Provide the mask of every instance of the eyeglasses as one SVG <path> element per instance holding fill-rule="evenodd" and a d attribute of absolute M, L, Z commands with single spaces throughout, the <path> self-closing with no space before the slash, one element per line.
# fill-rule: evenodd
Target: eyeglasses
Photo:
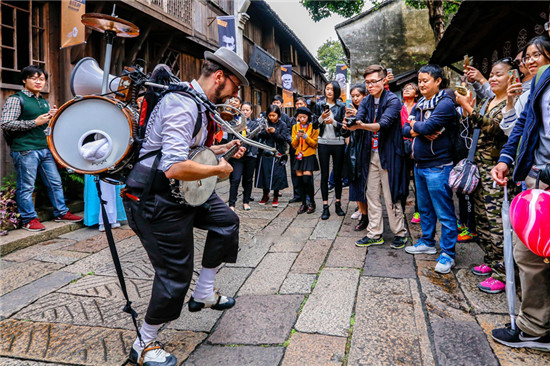
<path fill-rule="evenodd" d="M 385 79 L 383 78 L 380 79 L 375 81 L 365 81 L 365 84 L 367 87 L 372 85 L 376 84 L 381 81 Z"/>
<path fill-rule="evenodd" d="M 235 88 L 238 89 L 240 88 L 240 85 L 238 85 L 233 81 L 229 75 L 225 75 L 226 78 L 229 79 Z"/>
<path fill-rule="evenodd" d="M 535 52 L 535 53 L 529 56 L 529 55 L 526 56 L 521 59 L 521 61 L 525 64 L 526 64 L 531 60 L 535 61 L 539 60 L 542 55 L 541 53 L 537 52 Z"/>
<path fill-rule="evenodd" d="M 38 81 L 45 82 L 46 78 L 42 76 L 40 77 L 33 77 L 27 78 L 31 81 L 34 82 Z"/>
<path fill-rule="evenodd" d="M 414 91 L 416 90 L 412 87 L 407 87 L 403 88 L 403 91 Z"/>

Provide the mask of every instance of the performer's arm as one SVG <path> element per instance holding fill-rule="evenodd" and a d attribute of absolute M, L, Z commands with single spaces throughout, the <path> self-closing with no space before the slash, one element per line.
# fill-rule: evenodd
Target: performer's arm
<path fill-rule="evenodd" d="M 173 164 L 165 173 L 166 177 L 169 179 L 175 179 L 185 181 L 192 181 L 207 178 L 213 176 L 217 176 L 221 179 L 226 178 L 232 172 L 233 168 L 223 157 L 216 166 L 206 165 L 189 160 Z"/>

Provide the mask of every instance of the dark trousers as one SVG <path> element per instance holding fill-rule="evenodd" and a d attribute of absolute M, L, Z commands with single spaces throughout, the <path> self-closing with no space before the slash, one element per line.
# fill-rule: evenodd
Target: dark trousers
<path fill-rule="evenodd" d="M 321 173 L 321 181 L 320 185 L 323 202 L 328 200 L 328 181 L 330 173 L 330 157 L 332 156 L 336 199 L 341 199 L 342 187 L 342 171 L 344 163 L 345 149 L 345 145 L 338 145 L 318 144 L 318 154 Z"/>
<path fill-rule="evenodd" d="M 293 197 L 296 198 L 300 198 L 301 196 L 300 188 L 299 187 L 300 185 L 298 177 L 296 174 L 296 170 L 294 168 L 296 160 L 296 156 L 295 151 L 296 151 L 291 145 L 289 148 L 289 153 L 291 168 L 291 178 L 293 189 Z"/>
<path fill-rule="evenodd" d="M 239 185 L 242 178 L 243 196 L 243 204 L 249 204 L 253 185 L 253 178 L 257 157 L 245 156 L 239 159 L 231 159 L 230 163 L 233 167 L 233 171 L 230 175 L 230 191 L 228 205 L 234 207 L 236 203 Z"/>
<path fill-rule="evenodd" d="M 458 200 L 459 204 L 459 220 L 461 224 L 466 225 L 471 232 L 476 232 L 476 224 L 474 208 L 474 203 L 473 196 L 457 193 Z"/>
<path fill-rule="evenodd" d="M 202 207 L 192 207 L 176 203 L 167 192 L 162 194 L 154 194 L 140 207 L 139 203 L 125 198 L 124 203 L 129 225 L 139 237 L 155 270 L 155 274 L 151 296 L 145 319 L 148 324 L 160 324 L 179 318 L 193 273 L 194 255 L 193 226 L 208 231 L 201 265 L 206 268 L 216 268 L 223 262 L 235 263 L 237 258 L 239 234 L 239 217 L 214 193 Z M 139 196 L 139 192 L 132 191 L 132 194 Z"/>

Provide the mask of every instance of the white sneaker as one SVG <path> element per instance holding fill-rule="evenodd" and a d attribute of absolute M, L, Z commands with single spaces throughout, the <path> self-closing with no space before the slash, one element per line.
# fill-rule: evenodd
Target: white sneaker
<path fill-rule="evenodd" d="M 437 263 L 435 267 L 435 272 L 443 274 L 449 273 L 454 265 L 455 267 L 455 260 L 445 253 L 441 253 L 441 254 L 437 260 Z"/>
<path fill-rule="evenodd" d="M 111 229 L 116 229 L 121 227 L 121 224 L 118 222 L 115 223 L 111 225 Z M 104 232 L 105 230 L 105 226 L 102 224 L 99 225 L 99 230 L 100 232 Z"/>
<path fill-rule="evenodd" d="M 351 216 L 351 219 L 358 220 L 360 220 L 362 215 L 361 211 L 357 210 L 359 211 L 355 211 Z"/>
<path fill-rule="evenodd" d="M 418 243 L 412 246 L 407 246 L 405 249 L 406 252 L 410 254 L 436 254 L 437 252 L 436 248 L 428 246 L 422 243 Z"/>
<path fill-rule="evenodd" d="M 135 346 L 133 346 L 129 356 L 129 360 L 133 363 L 145 366 L 174 366 L 177 364 L 177 360 L 174 356 L 162 349 L 162 345 L 158 341 L 154 341 L 147 344 L 143 350 L 136 349 Z M 143 359 L 141 361 L 142 353 L 145 349 L 145 354 L 143 355 Z"/>

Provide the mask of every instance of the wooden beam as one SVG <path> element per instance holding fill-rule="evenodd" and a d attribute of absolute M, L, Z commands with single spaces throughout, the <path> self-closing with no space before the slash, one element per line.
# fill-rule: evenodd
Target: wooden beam
<path fill-rule="evenodd" d="M 152 67 L 154 68 L 161 60 L 163 55 L 169 47 L 174 37 L 174 34 L 172 33 L 167 40 L 160 51 L 157 55 L 153 60 Z"/>
<path fill-rule="evenodd" d="M 130 64 L 134 61 L 142 47 L 144 42 L 145 42 L 152 28 L 152 24 L 149 24 L 143 33 L 140 33 L 140 35 L 135 45 L 134 45 L 129 53 L 127 60 L 126 58 L 126 63 L 130 63 Z"/>

